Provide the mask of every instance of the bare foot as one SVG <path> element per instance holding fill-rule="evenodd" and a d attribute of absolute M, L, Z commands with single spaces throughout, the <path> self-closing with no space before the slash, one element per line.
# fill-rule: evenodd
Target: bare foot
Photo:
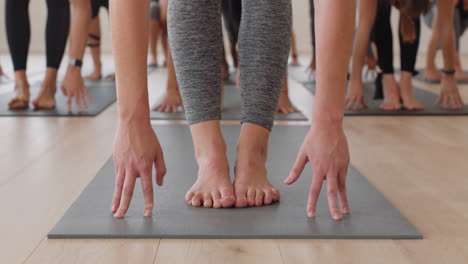
<path fill-rule="evenodd" d="M 188 204 L 197 207 L 203 206 L 209 208 L 226 208 L 231 207 L 235 204 L 234 190 L 229 175 L 229 166 L 226 154 L 226 148 L 220 129 L 219 120 L 212 120 L 191 125 L 190 127 L 195 147 L 195 156 L 199 167 L 197 180 L 187 193 L 185 199 Z"/>
<path fill-rule="evenodd" d="M 56 86 L 55 82 L 47 83 L 48 82 L 43 82 L 41 89 L 37 98 L 32 101 L 32 105 L 33 104 L 35 109 L 51 109 L 55 107 L 55 98 Z"/>
<path fill-rule="evenodd" d="M 377 68 L 377 61 L 375 57 L 373 56 L 366 56 L 365 62 L 368 68 L 369 69 L 375 71 Z"/>
<path fill-rule="evenodd" d="M 235 176 L 234 187 L 236 199 L 235 206 L 238 207 L 257 206 L 268 205 L 280 199 L 280 193 L 269 181 L 267 177 L 267 171 L 265 165 L 267 157 L 269 131 L 261 126 L 248 123 L 244 123 L 241 130 L 241 134 L 237 148 L 237 158 L 235 168 Z"/>
<path fill-rule="evenodd" d="M 398 85 L 395 80 L 393 74 L 384 74 L 382 79 L 384 90 L 384 100 L 380 107 L 383 110 L 391 111 L 394 110 L 400 110 L 401 108 L 399 89 Z"/>
<path fill-rule="evenodd" d="M 277 111 L 278 113 L 282 113 L 287 114 L 299 112 L 299 110 L 298 109 L 294 107 L 289 98 L 288 94 L 281 92 L 279 99 L 279 101 Z"/>
<path fill-rule="evenodd" d="M 183 103 L 181 97 L 181 96 L 178 91 L 167 90 L 167 92 L 160 103 L 155 107 L 153 109 L 154 111 L 170 113 L 174 113 L 179 112 L 178 107 L 183 107 Z"/>
<path fill-rule="evenodd" d="M 424 80 L 429 81 L 436 82 L 440 82 L 442 78 L 442 75 L 435 69 L 426 68 L 424 78 Z"/>
<path fill-rule="evenodd" d="M 108 80 L 115 81 L 115 74 L 110 74 L 106 76 L 107 81 Z"/>
<path fill-rule="evenodd" d="M 101 79 L 102 77 L 101 72 L 96 70 L 95 71 L 88 75 L 84 77 L 85 80 L 92 81 L 96 81 Z"/>
<path fill-rule="evenodd" d="M 309 68 L 313 71 L 317 70 L 316 69 L 316 61 L 315 56 L 314 56 L 311 61 L 309 65 Z"/>
<path fill-rule="evenodd" d="M 404 108 L 408 110 L 422 110 L 424 109 L 424 105 L 418 101 L 415 97 L 413 92 L 412 81 L 412 73 L 403 71 L 401 74 L 400 87 L 401 96 L 403 107 Z"/>
<path fill-rule="evenodd" d="M 300 65 L 298 59 L 297 55 L 293 55 L 292 57 L 291 64 L 293 66 L 298 66 Z"/>
<path fill-rule="evenodd" d="M 20 110 L 27 109 L 29 106 L 29 100 L 30 96 L 29 89 L 29 84 L 26 83 L 24 84 L 15 83 L 15 97 L 11 99 L 8 103 L 8 105 L 9 109 Z"/>

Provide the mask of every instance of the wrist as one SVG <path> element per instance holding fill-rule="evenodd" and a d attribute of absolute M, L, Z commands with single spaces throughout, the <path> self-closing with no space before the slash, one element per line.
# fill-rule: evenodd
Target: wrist
<path fill-rule="evenodd" d="M 343 125 L 343 118 L 344 114 L 343 113 L 335 115 L 325 114 L 327 115 L 321 115 L 318 113 L 314 115 L 311 123 L 311 127 L 324 129 L 331 128 L 335 129 L 338 128 L 342 129 Z"/>
<path fill-rule="evenodd" d="M 141 108 L 142 107 L 138 107 L 136 108 L 131 110 L 123 109 L 119 109 L 118 114 L 118 121 L 119 125 L 130 126 L 135 126 L 146 125 L 150 124 L 149 111 L 149 109 Z"/>
<path fill-rule="evenodd" d="M 81 69 L 82 68 L 71 65 L 68 65 L 67 70 L 67 72 L 73 73 L 77 73 L 81 74 Z"/>

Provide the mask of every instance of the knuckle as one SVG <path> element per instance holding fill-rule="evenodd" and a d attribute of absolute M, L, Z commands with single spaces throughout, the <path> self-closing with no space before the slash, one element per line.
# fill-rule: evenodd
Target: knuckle
<path fill-rule="evenodd" d="M 128 195 L 131 195 L 133 191 L 133 188 L 129 187 L 124 187 L 124 193 Z"/>
<path fill-rule="evenodd" d="M 121 190 L 123 187 L 123 183 L 121 182 L 117 182 L 116 184 L 116 188 L 119 190 Z"/>
<path fill-rule="evenodd" d="M 330 188 L 327 192 L 329 196 L 336 196 L 337 194 L 337 189 L 335 188 Z"/>
<path fill-rule="evenodd" d="M 153 192 L 153 188 L 152 185 L 148 184 L 145 184 L 142 188 L 143 192 L 146 193 L 151 193 Z"/>

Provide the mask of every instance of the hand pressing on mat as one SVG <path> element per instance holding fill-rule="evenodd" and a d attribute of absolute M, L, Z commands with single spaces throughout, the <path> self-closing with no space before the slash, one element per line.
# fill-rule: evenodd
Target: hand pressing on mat
<path fill-rule="evenodd" d="M 350 212 L 346 191 L 346 177 L 349 160 L 349 153 L 347 140 L 342 127 L 341 125 L 313 125 L 306 137 L 300 149 L 295 163 L 288 177 L 285 181 L 287 185 L 294 183 L 301 175 L 307 162 L 311 163 L 313 170 L 312 182 L 310 189 L 307 206 L 307 213 L 308 217 L 315 217 L 318 198 L 322 187 L 322 183 L 326 180 L 327 188 L 327 194 L 329 207 L 332 218 L 336 220 L 343 219 L 338 206 L 338 200 L 341 205 L 341 212 L 347 214 Z"/>
<path fill-rule="evenodd" d="M 368 107 L 367 103 L 365 102 L 363 90 L 363 85 L 361 80 L 350 80 L 349 83 L 347 92 L 345 100 L 345 109 L 348 110 L 358 110 L 362 108 L 367 109 Z"/>
<path fill-rule="evenodd" d="M 161 147 L 157 137 L 149 122 L 141 123 L 134 124 L 119 124 L 115 138 L 114 149 L 114 161 L 116 180 L 114 196 L 111 207 L 113 213 L 115 218 L 123 218 L 129 208 L 137 178 L 139 177 L 141 181 L 145 204 L 144 205 L 144 216 L 151 216 L 153 208 L 153 188 L 152 173 L 153 165 L 156 169 L 156 185 L 163 186 L 163 178 L 166 173 L 166 168 Z"/>
<path fill-rule="evenodd" d="M 441 85 L 442 86 L 440 94 L 438 99 L 435 104 L 440 104 L 443 108 L 447 109 L 450 107 L 453 109 L 460 109 L 462 108 L 464 104 L 462 99 L 461 98 L 458 87 L 457 86 L 455 78 L 452 76 L 443 76 L 442 82 Z"/>
<path fill-rule="evenodd" d="M 80 68 L 75 66 L 69 65 L 64 79 L 61 87 L 64 94 L 67 98 L 67 104 L 68 112 L 72 112 L 73 98 L 78 111 L 79 112 L 83 112 L 87 107 L 86 99 L 92 102 L 92 98 L 85 87 L 83 79 L 81 75 Z"/>

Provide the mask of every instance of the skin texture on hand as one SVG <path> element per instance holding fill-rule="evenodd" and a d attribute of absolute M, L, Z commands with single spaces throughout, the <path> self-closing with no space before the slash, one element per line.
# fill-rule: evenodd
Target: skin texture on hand
<path fill-rule="evenodd" d="M 454 70 L 456 59 L 455 36 L 453 24 L 454 8 L 458 0 L 439 0 L 437 3 L 437 20 L 436 29 L 439 33 L 440 43 L 441 43 L 445 70 Z M 458 109 L 462 107 L 463 103 L 460 96 L 454 76 L 445 75 L 442 79 L 442 86 L 440 96 L 436 103 L 438 104 L 442 103 L 444 108 L 449 108 L 449 106 L 454 109 Z"/>
<path fill-rule="evenodd" d="M 341 207 L 341 212 L 346 214 L 350 212 L 346 191 L 346 175 L 349 162 L 349 153 L 347 140 L 342 128 L 338 127 L 331 129 L 326 125 L 326 127 L 313 126 L 307 135 L 300 149 L 295 163 L 288 177 L 285 181 L 286 184 L 292 184 L 298 179 L 303 171 L 306 164 L 310 162 L 313 168 L 313 172 L 312 183 L 310 187 L 309 196 L 307 204 L 307 213 L 308 217 L 315 217 L 318 198 L 324 181 L 326 180 L 327 184 L 327 194 L 330 213 L 333 219 L 338 220 L 343 219 L 337 202 L 340 201 Z"/>
<path fill-rule="evenodd" d="M 151 216 L 153 208 L 153 188 L 152 173 L 153 165 L 156 169 L 156 173 L 155 177 L 157 185 L 163 186 L 163 178 L 166 173 L 166 168 L 161 147 L 157 138 L 150 124 L 142 125 L 138 123 L 134 125 L 124 124 L 120 124 L 117 130 L 114 143 L 114 162 L 115 166 L 116 182 L 113 201 L 112 200 L 111 210 L 114 214 L 114 218 L 123 218 L 129 208 L 137 178 L 139 177 L 141 181 L 145 204 L 144 207 L 144 216 Z"/>
<path fill-rule="evenodd" d="M 76 0 L 70 0 L 72 11 L 70 35 L 69 54 L 69 58 L 78 59 L 82 59 L 85 51 L 86 43 L 88 36 L 89 27 L 91 20 L 91 6 L 90 1 Z M 83 111 L 87 108 L 86 99 L 91 101 L 91 97 L 85 87 L 81 76 L 80 69 L 69 65 L 62 85 L 62 91 L 67 97 L 67 103 L 68 111 L 71 112 L 73 101 L 73 97 L 79 113 Z"/>
<path fill-rule="evenodd" d="M 451 76 L 443 76 L 441 86 L 441 91 L 439 97 L 436 102 L 436 104 L 438 104 L 442 105 L 442 107 L 446 109 L 450 108 L 455 109 L 460 109 L 463 107 L 464 103 L 460 95 L 459 90 L 457 86 L 456 81 L 453 75 Z"/>
<path fill-rule="evenodd" d="M 162 150 L 158 140 L 150 124 L 146 64 L 148 50 L 149 24 L 149 0 L 142 1 L 124 0 L 112 0 L 110 4 L 110 18 L 113 41 L 112 40 L 116 70 L 118 118 L 119 122 L 114 144 L 114 161 L 116 177 L 116 187 L 111 209 L 115 218 L 123 218 L 129 207 L 137 177 L 140 177 L 145 199 L 144 216 L 151 216 L 153 207 L 152 167 L 156 167 L 156 184 L 162 185 L 166 170 Z"/>
<path fill-rule="evenodd" d="M 368 106 L 364 98 L 363 84 L 361 80 L 357 80 L 350 80 L 348 86 L 348 88 L 345 100 L 345 109 L 348 110 L 357 110 L 361 108 L 368 108 Z"/>
<path fill-rule="evenodd" d="M 69 66 L 66 73 L 61 86 L 63 92 L 67 97 L 67 104 L 68 112 L 72 112 L 73 97 L 76 100 L 74 100 L 79 113 L 80 112 L 84 111 L 87 107 L 86 99 L 92 102 L 92 98 L 85 87 L 83 79 L 81 75 L 80 69 L 73 66 Z"/>
<path fill-rule="evenodd" d="M 342 216 L 338 208 L 338 199 L 342 202 L 342 213 L 349 213 L 349 208 L 346 196 L 346 174 L 349 161 L 349 153 L 347 141 L 342 126 L 344 111 L 345 90 L 348 65 L 351 53 L 355 21 L 355 13 L 348 10 L 355 10 L 356 6 L 355 1 L 325 0 L 315 0 L 316 15 L 317 59 L 316 82 L 317 86 L 314 107 L 312 126 L 301 147 L 295 164 L 285 183 L 290 185 L 299 178 L 307 162 L 311 162 L 314 174 L 309 194 L 309 199 L 306 212 L 309 217 L 314 217 L 319 193 L 323 180 L 327 179 L 327 193 L 330 210 L 333 219 L 340 220 Z"/>

